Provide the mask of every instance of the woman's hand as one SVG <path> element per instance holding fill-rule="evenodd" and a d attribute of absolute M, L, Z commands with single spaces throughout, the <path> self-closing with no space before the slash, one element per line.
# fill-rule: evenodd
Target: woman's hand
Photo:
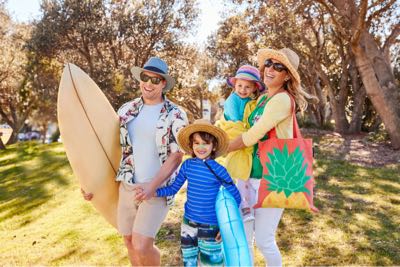
<path fill-rule="evenodd" d="M 234 139 L 230 141 L 228 146 L 227 153 L 229 153 L 233 151 L 239 150 L 246 147 L 244 143 L 243 142 L 242 135 L 240 135 Z"/>
<path fill-rule="evenodd" d="M 93 194 L 91 193 L 86 193 L 81 187 L 80 191 L 81 189 L 81 193 L 83 197 L 86 201 L 89 201 L 93 198 Z"/>

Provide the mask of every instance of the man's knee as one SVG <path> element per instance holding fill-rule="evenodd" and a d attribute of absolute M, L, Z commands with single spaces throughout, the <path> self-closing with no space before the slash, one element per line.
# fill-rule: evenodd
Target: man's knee
<path fill-rule="evenodd" d="M 128 236 L 124 236 L 124 242 L 125 246 L 129 249 L 127 250 L 131 250 L 133 249 L 132 244 L 132 236 L 130 235 Z"/>
<path fill-rule="evenodd" d="M 132 234 L 131 242 L 133 249 L 133 250 L 135 254 L 141 256 L 139 257 L 143 257 L 152 252 L 152 251 L 154 244 L 154 239 L 149 237 L 148 237 L 135 233 Z"/>

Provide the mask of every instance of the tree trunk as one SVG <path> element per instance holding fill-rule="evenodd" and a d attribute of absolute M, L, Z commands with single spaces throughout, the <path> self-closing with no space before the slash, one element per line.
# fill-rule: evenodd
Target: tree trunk
<path fill-rule="evenodd" d="M 353 101 L 352 116 L 349 129 L 349 133 L 357 133 L 361 132 L 362 122 L 362 118 L 364 111 L 364 106 L 366 95 L 365 89 L 364 88 L 361 83 L 356 67 L 355 62 L 352 61 L 352 62 L 349 69 L 353 92 Z"/>
<path fill-rule="evenodd" d="M 9 140 L 8 141 L 6 145 L 10 145 L 16 143 L 18 135 L 18 131 L 17 133 L 15 129 L 13 129 L 13 131 L 11 135 Z"/>
<path fill-rule="evenodd" d="M 42 144 L 45 144 L 46 140 L 46 134 L 48 127 L 48 123 L 46 122 L 47 123 L 43 123 L 42 126 L 41 134 L 42 138 Z"/>
<path fill-rule="evenodd" d="M 391 62 L 387 60 L 387 56 L 386 56 L 384 51 L 380 48 L 378 46 L 374 38 L 368 31 L 364 30 L 360 40 L 360 45 L 365 48 L 365 51 L 371 61 L 374 71 L 377 77 L 379 83 L 381 87 L 388 88 L 386 89 L 395 93 L 395 97 L 400 101 L 399 89 L 398 84 L 396 87 L 396 82 L 391 65 Z M 397 114 L 400 114 L 400 105 L 397 110 Z"/>
<path fill-rule="evenodd" d="M 319 127 L 322 127 L 326 122 L 325 120 L 326 116 L 325 112 L 326 98 L 322 91 L 321 82 L 318 76 L 314 75 L 310 75 L 307 73 L 302 73 L 302 77 L 304 77 L 303 82 L 306 88 L 309 88 L 309 93 L 316 96 L 319 100 L 318 104 L 313 105 L 309 105 L 309 107 L 307 110 L 307 114 L 310 118 L 311 122 Z"/>
<path fill-rule="evenodd" d="M 370 29 L 366 27 L 366 16 L 368 12 L 368 1 L 361 1 L 358 7 L 355 2 L 342 0 L 331 0 L 332 4 L 337 8 L 342 17 L 350 27 L 350 39 L 352 52 L 354 53 L 357 67 L 367 94 L 370 100 L 383 122 L 392 142 L 392 147 L 396 149 L 400 149 L 400 113 L 398 105 L 399 99 L 399 90 L 392 73 L 390 64 L 387 60 L 382 49 L 380 49 L 373 36 L 369 32 Z M 335 23 L 340 27 L 339 23 Z"/>
<path fill-rule="evenodd" d="M 363 45 L 359 43 L 352 44 L 352 49 L 356 60 L 357 66 L 367 94 L 376 110 L 381 118 L 390 137 L 393 148 L 400 149 L 400 117 L 398 113 L 398 94 L 396 89 L 395 91 L 389 81 L 388 86 L 381 86 L 378 80 L 378 73 L 376 73 L 373 66 L 374 62 L 368 57 Z"/>
<path fill-rule="evenodd" d="M 337 103 L 336 102 L 336 107 L 333 111 L 333 115 L 335 122 L 335 131 L 341 133 L 348 133 L 349 125 L 348 121 L 347 120 L 344 106 L 340 105 Z"/>
<path fill-rule="evenodd" d="M 321 82 L 319 78 L 317 78 L 316 77 L 314 89 L 315 87 L 315 93 L 319 100 L 319 102 L 317 108 L 318 114 L 316 114 L 319 122 L 320 126 L 322 126 L 326 124 L 326 111 L 325 107 L 327 104 L 326 98 L 322 91 L 321 84 Z"/>
<path fill-rule="evenodd" d="M 0 150 L 5 150 L 6 148 L 6 147 L 1 138 L 1 134 L 2 134 L 0 131 Z"/>

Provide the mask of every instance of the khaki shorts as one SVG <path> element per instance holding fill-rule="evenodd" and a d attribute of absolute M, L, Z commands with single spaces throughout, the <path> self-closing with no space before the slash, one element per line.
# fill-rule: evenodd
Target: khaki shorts
<path fill-rule="evenodd" d="M 117 224 L 119 233 L 123 236 L 132 235 L 132 232 L 140 234 L 148 237 L 155 238 L 156 235 L 160 228 L 162 223 L 165 219 L 169 209 L 166 203 L 166 197 L 154 197 L 148 200 L 138 203 L 134 200 L 135 196 L 135 192 L 132 185 L 121 182 L 119 189 L 119 197 L 117 215 Z"/>

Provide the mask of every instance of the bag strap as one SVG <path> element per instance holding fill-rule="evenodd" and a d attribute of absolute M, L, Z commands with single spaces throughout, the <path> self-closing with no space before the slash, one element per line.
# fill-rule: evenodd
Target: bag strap
<path fill-rule="evenodd" d="M 214 176 L 223 184 L 234 185 L 234 183 L 232 182 L 227 182 L 217 175 L 212 169 L 206 162 L 206 160 L 203 160 L 204 163 Z"/>
<path fill-rule="evenodd" d="M 291 110 L 293 121 L 293 138 L 302 138 L 302 137 L 295 113 L 295 102 L 293 98 L 289 93 L 285 91 L 286 95 L 287 93 L 291 101 L 291 106 L 292 112 Z M 267 133 L 268 134 L 268 138 L 277 138 L 276 131 L 276 126 Z"/>

